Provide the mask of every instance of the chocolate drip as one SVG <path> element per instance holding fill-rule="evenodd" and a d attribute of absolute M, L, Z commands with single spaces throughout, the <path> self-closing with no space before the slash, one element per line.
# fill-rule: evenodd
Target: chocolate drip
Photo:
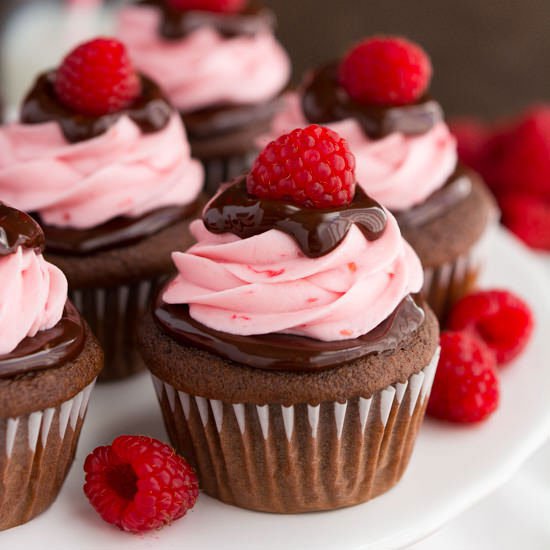
<path fill-rule="evenodd" d="M 13 377 L 40 370 L 58 367 L 76 357 L 80 352 L 84 343 L 84 327 L 79 313 L 71 303 L 67 302 L 61 320 L 51 329 L 39 332 L 33 337 L 26 337 L 11 353 L 0 356 L 0 378 Z"/>
<path fill-rule="evenodd" d="M 442 215 L 457 204 L 468 197 L 472 190 L 472 171 L 466 170 L 463 166 L 458 165 L 455 171 L 448 179 L 445 185 L 436 191 L 422 203 L 405 211 L 393 212 L 401 228 L 416 227 L 421 226 Z"/>
<path fill-rule="evenodd" d="M 162 16 L 159 31 L 160 36 L 167 40 L 179 40 L 196 30 L 203 27 L 209 27 L 213 28 L 222 35 L 229 38 L 237 36 L 253 36 L 262 32 L 273 32 L 276 20 L 272 11 L 254 2 L 250 2 L 241 12 L 228 14 L 196 10 L 183 10 L 170 7 L 166 0 L 141 0 L 137 4 L 157 7 L 161 11 Z"/>
<path fill-rule="evenodd" d="M 206 205 L 203 214 L 203 220 L 207 229 L 213 233 L 220 234 L 230 232 L 244 239 L 275 229 L 285 232 L 295 240 L 305 255 L 311 258 L 323 256 L 335 249 L 343 240 L 353 224 L 357 225 L 368 240 L 377 240 L 382 234 L 386 225 L 386 214 L 383 208 L 357 187 L 354 199 L 350 205 L 332 209 L 320 209 L 301 207 L 282 201 L 259 199 L 248 194 L 246 188 L 246 177 L 243 176 L 227 186 Z"/>
<path fill-rule="evenodd" d="M 199 200 L 189 205 L 169 207 L 155 210 L 136 218 L 122 217 L 115 218 L 101 225 L 87 229 L 75 229 L 67 227 L 60 227 L 43 225 L 48 252 L 69 255 L 85 255 L 122 246 L 126 246 L 148 237 L 177 222 L 190 217 L 198 210 Z"/>
<path fill-rule="evenodd" d="M 25 213 L 10 207 L 0 202 L 0 256 L 6 256 L 15 253 L 19 247 L 36 250 L 42 252 L 44 245 L 44 235 L 42 230 L 35 220 Z"/>
<path fill-rule="evenodd" d="M 395 132 L 399 132 L 409 135 L 413 135 L 425 133 L 437 123 L 443 120 L 442 110 L 438 103 L 427 96 L 422 97 L 416 104 L 404 106 L 382 106 L 361 104 L 351 99 L 338 81 L 338 63 L 334 62 L 325 66 L 313 73 L 306 85 L 302 97 L 302 109 L 307 119 L 312 123 L 325 124 L 350 118 L 354 119 L 360 124 L 367 135 L 372 138 L 380 138 Z"/>
<path fill-rule="evenodd" d="M 34 86 L 24 100 L 21 111 L 21 121 L 26 124 L 36 124 L 54 121 L 59 124 L 67 141 L 73 143 L 84 141 L 98 136 L 104 133 L 117 122 L 122 115 L 126 115 L 137 124 L 144 133 L 151 133 L 159 131 L 167 125 L 173 112 L 173 108 L 159 87 L 147 77 L 141 75 L 142 90 L 140 96 L 134 100 L 128 108 L 115 113 L 98 116 L 90 116 L 77 113 L 62 104 L 57 97 L 54 89 L 55 71 L 49 71 L 39 76 Z"/>
<path fill-rule="evenodd" d="M 272 334 L 252 336 L 242 336 L 229 334 L 213 330 L 192 319 L 187 305 L 168 305 L 158 298 L 154 310 L 154 318 L 164 332 L 179 343 L 205 350 L 237 363 L 260 369 L 298 372 L 319 371 L 341 366 L 346 363 L 373 353 L 391 352 L 404 346 L 424 321 L 425 315 L 423 309 L 416 304 L 412 297 L 408 295 L 388 318 L 367 334 L 355 339 L 329 342 L 325 342 L 305 337 L 281 334 Z"/>

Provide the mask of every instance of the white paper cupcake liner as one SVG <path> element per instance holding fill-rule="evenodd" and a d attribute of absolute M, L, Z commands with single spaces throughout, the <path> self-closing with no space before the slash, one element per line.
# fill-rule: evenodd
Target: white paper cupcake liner
<path fill-rule="evenodd" d="M 332 509 L 364 502 L 386 491 L 400 479 L 408 463 L 419 426 L 423 418 L 438 361 L 438 352 L 429 365 L 403 383 L 394 384 L 368 398 L 356 397 L 343 402 L 303 403 L 287 406 L 276 404 L 229 403 L 186 394 L 153 376 L 153 381 L 163 413 L 167 430 L 175 447 L 196 466 L 204 492 L 227 503 L 262 511 L 290 513 Z"/>
<path fill-rule="evenodd" d="M 33 412 L 27 415 L 14 418 L 0 418 L 0 531 L 28 521 L 46 509 L 56 498 L 72 463 L 91 392 L 95 383 L 95 380 L 76 395 L 57 407 Z"/>

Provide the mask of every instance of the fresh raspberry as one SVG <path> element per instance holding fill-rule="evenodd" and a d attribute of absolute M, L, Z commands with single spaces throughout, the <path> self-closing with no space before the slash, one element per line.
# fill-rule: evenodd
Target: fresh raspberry
<path fill-rule="evenodd" d="M 167 0 L 169 6 L 175 9 L 182 10 L 195 10 L 225 13 L 235 13 L 241 11 L 245 6 L 248 0 Z"/>
<path fill-rule="evenodd" d="M 499 384 L 496 372 L 496 364 L 494 355 L 481 341 L 471 334 L 464 332 L 446 332 L 441 335 L 441 355 L 427 409 L 429 415 L 441 419 L 459 423 L 471 423 L 483 420 L 496 410 L 499 400 Z"/>
<path fill-rule="evenodd" d="M 140 79 L 133 67 L 125 47 L 122 43 L 117 40 L 109 38 L 96 38 L 77 47 L 66 56 L 57 71 L 55 79 L 55 91 L 60 101 L 68 107 L 78 113 L 93 116 L 99 116 L 119 111 L 127 107 L 141 93 L 141 84 Z"/>
<path fill-rule="evenodd" d="M 518 122 L 498 129 L 487 144 L 485 161 L 487 168 L 482 174 L 495 192 L 512 191 L 520 191 L 542 197 L 550 198 L 550 105 L 534 108 L 526 113 Z"/>
<path fill-rule="evenodd" d="M 330 129 L 316 125 L 312 125 L 302 129 L 297 129 L 280 137 L 267 145 L 257 158 L 247 179 L 247 188 L 249 193 L 260 198 L 288 201 L 306 207 L 327 208 L 350 204 L 355 194 L 355 158 L 350 151 L 346 141 Z"/>
<path fill-rule="evenodd" d="M 194 506 L 198 496 L 198 482 L 194 472 L 184 459 L 177 455 L 171 447 L 159 441 L 143 436 L 126 436 L 117 437 L 110 446 L 100 446 L 87 456 L 84 466 L 86 477 L 84 491 L 91 504 L 106 522 L 116 525 L 123 530 L 136 533 L 160 528 L 169 523 L 184 516 L 186 512 Z"/>
<path fill-rule="evenodd" d="M 450 314 L 448 326 L 452 330 L 465 330 L 481 339 L 495 355 L 498 364 L 508 363 L 520 354 L 528 343 L 533 330 L 533 317 L 529 306 L 517 296 L 506 290 L 491 290 L 473 293 L 461 299 L 453 308 Z"/>
<path fill-rule="evenodd" d="M 477 119 L 471 118 L 456 118 L 449 123 L 450 128 L 457 141 L 458 156 L 463 163 L 477 171 L 482 171 L 484 166 L 484 156 L 490 132 L 487 126 Z"/>
<path fill-rule="evenodd" d="M 400 37 L 387 37 L 379 36 L 362 41 L 354 47 L 346 54 L 339 67 L 339 81 L 352 99 L 361 103 L 384 105 L 404 105 L 412 103 L 419 99 L 426 91 L 430 83 L 432 72 L 431 62 L 425 51 L 418 45 Z"/>
<path fill-rule="evenodd" d="M 519 192 L 507 192 L 498 197 L 500 208 L 502 212 L 502 223 L 507 227 L 529 246 L 536 249 L 550 251 L 550 198 L 546 199 Z"/>

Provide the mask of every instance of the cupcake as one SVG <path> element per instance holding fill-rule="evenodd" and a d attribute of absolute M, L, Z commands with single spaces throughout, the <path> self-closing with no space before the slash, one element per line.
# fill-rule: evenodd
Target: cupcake
<path fill-rule="evenodd" d="M 248 168 L 256 153 L 255 139 L 269 128 L 270 122 L 280 105 L 280 92 L 287 84 L 290 74 L 290 62 L 286 53 L 274 36 L 275 16 L 270 10 L 254 1 L 242 0 L 142 0 L 123 8 L 120 13 L 118 34 L 127 45 L 138 67 L 159 82 L 181 114 L 189 136 L 193 156 L 201 160 L 206 170 L 206 188 L 213 194 L 220 183 L 241 174 Z"/>
<path fill-rule="evenodd" d="M 0 491 L 0 531 L 26 522 L 45 510 L 56 498 L 72 463 L 91 391 L 103 364 L 103 351 L 75 308 L 67 299 L 67 280 L 59 269 L 45 260 L 42 254 L 45 240 L 39 225 L 28 215 L 0 203 L 0 335 Z"/>
<path fill-rule="evenodd" d="M 133 70 L 123 45 L 115 40 L 99 38 L 79 46 L 65 58 L 61 66 L 40 76 L 24 101 L 19 122 L 0 128 L 0 199 L 34 215 L 45 232 L 48 259 L 63 270 L 69 281 L 71 299 L 80 310 L 103 345 L 106 359 L 105 379 L 121 378 L 138 370 L 142 365 L 135 347 L 136 322 L 159 283 L 171 270 L 170 251 L 189 244 L 188 220 L 197 210 L 204 175 L 200 163 L 192 159 L 180 117 L 154 82 Z"/>
<path fill-rule="evenodd" d="M 159 294 L 151 315 L 145 316 L 140 334 L 140 350 L 152 374 L 169 437 L 177 450 L 195 465 L 204 492 L 229 504 L 260 511 L 290 513 L 334 509 L 364 502 L 394 487 L 406 468 L 424 412 L 436 367 L 438 348 L 438 323 L 432 312 L 415 294 L 422 288 L 423 272 L 417 256 L 402 238 L 394 216 L 355 186 L 354 160 L 344 140 L 331 130 L 314 125 L 281 137 L 261 152 L 250 173 L 223 187 L 205 208 L 202 217 L 190 226 L 198 244 L 173 256 L 178 273 Z"/>
<path fill-rule="evenodd" d="M 297 93 L 290 93 L 285 96 L 285 108 L 275 117 L 271 131 L 259 141 L 264 144 L 284 131 L 314 123 L 323 124 L 340 133 L 347 141 L 356 157 L 358 182 L 368 194 L 392 211 L 398 220 L 402 233 L 418 254 L 425 269 L 424 293 L 430 305 L 440 319 L 444 319 L 449 309 L 455 301 L 472 290 L 482 268 L 485 244 L 497 218 L 494 201 L 478 175 L 457 162 L 456 142 L 444 121 L 441 107 L 428 93 L 432 70 L 429 58 L 419 46 L 400 38 L 375 37 L 361 42 L 347 53 L 342 60 L 325 65 L 311 72 Z"/>

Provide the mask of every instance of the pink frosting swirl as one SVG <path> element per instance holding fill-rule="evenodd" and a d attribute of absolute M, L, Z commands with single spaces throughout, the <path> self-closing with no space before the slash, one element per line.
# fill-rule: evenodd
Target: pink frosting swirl
<path fill-rule="evenodd" d="M 157 8 L 142 6 L 128 6 L 120 12 L 118 35 L 127 45 L 135 64 L 144 72 L 160 83 L 179 110 L 187 112 L 218 104 L 252 104 L 266 101 L 276 96 L 288 82 L 290 74 L 290 61 L 287 54 L 271 33 L 265 32 L 252 36 L 224 37 L 210 27 L 199 28 L 180 40 L 172 41 L 164 40 L 158 33 L 161 14 Z"/>
<path fill-rule="evenodd" d="M 443 186 L 455 169 L 457 161 L 456 142 L 445 123 L 441 122 L 424 134 L 416 136 L 408 136 L 401 133 L 394 133 L 382 139 L 372 140 L 364 132 L 358 122 L 352 119 L 347 119 L 327 125 L 343 137 L 348 143 L 356 158 L 356 171 L 358 184 L 374 199 L 394 211 L 405 210 L 423 202 L 435 191 Z M 259 140 L 259 145 L 263 146 L 280 135 L 299 127 L 303 127 L 309 124 L 303 114 L 299 95 L 294 92 L 285 95 L 285 107 L 275 118 L 270 132 Z"/>
<path fill-rule="evenodd" d="M 163 299 L 169 304 L 189 304 L 191 317 L 209 328 L 231 334 L 246 335 L 281 333 L 300 335 L 326 341 L 351 339 L 367 333 L 388 317 L 405 296 L 422 288 L 423 272 L 418 258 L 402 237 L 394 217 L 389 212 L 387 226 L 382 238 L 369 242 L 358 227 L 353 225 L 340 245 L 329 254 L 314 259 L 306 257 L 293 239 L 285 233 L 274 229 L 250 238 L 242 239 L 232 234 L 215 235 L 208 231 L 201 220 L 194 221 L 190 228 L 198 242 L 185 253 L 175 252 L 172 257 L 179 273 L 164 292 Z"/>
<path fill-rule="evenodd" d="M 190 150 L 180 118 L 175 112 L 167 126 L 158 132 L 146 134 L 127 116 L 122 116 L 107 132 L 92 139 L 72 144 L 67 142 L 56 122 L 29 125 L 16 123 L 0 128 L 0 198 L 20 210 L 38 212 L 45 223 L 62 227 L 87 228 L 99 225 L 118 216 L 136 217 L 158 208 L 171 205 L 186 205 L 194 201 L 202 188 L 203 170 L 199 162 L 190 158 Z"/>
<path fill-rule="evenodd" d="M 55 266 L 46 261 L 41 254 L 37 254 L 34 250 L 27 250 L 19 247 L 15 253 L 0 258 L 0 335 L 0 355 L 8 354 L 13 351 L 24 338 L 35 336 L 37 332 L 49 329 L 55 326 L 61 319 L 67 298 L 67 281 L 63 273 Z"/>

